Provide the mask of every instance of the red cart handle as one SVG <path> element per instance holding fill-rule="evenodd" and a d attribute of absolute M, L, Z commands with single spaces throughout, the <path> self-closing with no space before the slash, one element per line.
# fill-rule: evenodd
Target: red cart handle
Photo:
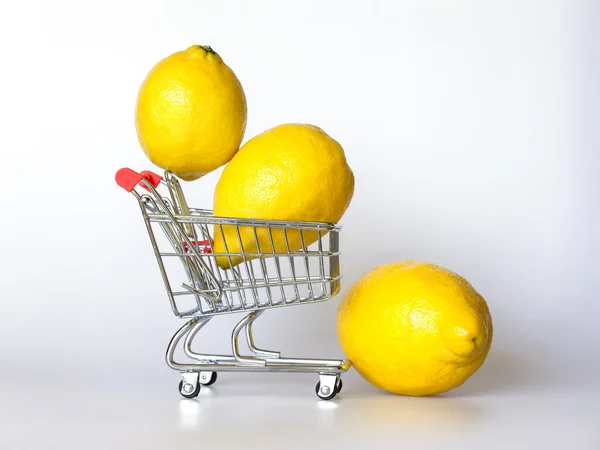
<path fill-rule="evenodd" d="M 143 179 L 150 183 L 156 189 L 162 180 L 161 176 L 150 171 L 143 171 L 138 173 L 128 168 L 121 168 L 116 172 L 115 179 L 117 184 L 128 192 L 131 192 L 138 184 L 145 189 L 150 190 L 140 181 Z"/>
<path fill-rule="evenodd" d="M 209 240 L 205 240 L 199 241 L 191 240 L 192 245 L 196 247 L 203 247 L 202 249 L 202 253 L 212 253 L 212 251 L 210 247 L 211 244 Z M 188 242 L 183 241 L 182 244 L 185 253 L 189 253 L 189 247 L 187 243 Z"/>

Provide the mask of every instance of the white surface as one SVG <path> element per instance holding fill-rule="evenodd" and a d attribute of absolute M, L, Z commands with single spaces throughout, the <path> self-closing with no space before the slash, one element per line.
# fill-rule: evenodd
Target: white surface
<path fill-rule="evenodd" d="M 379 392 L 354 376 L 346 376 L 344 390 L 334 402 L 318 401 L 313 393 L 314 376 L 278 375 L 240 377 L 226 374 L 210 388 L 204 388 L 197 400 L 178 399 L 175 374 L 161 379 L 137 372 L 111 383 L 88 375 L 85 379 L 40 381 L 40 375 L 31 376 L 28 382 L 4 381 L 0 387 L 3 447 L 12 450 L 40 448 L 47 449 L 84 448 L 91 450 L 120 449 L 271 448 L 307 449 L 329 445 L 335 448 L 426 449 L 596 449 L 600 448 L 598 425 L 600 420 L 599 387 L 528 384 L 523 378 L 489 381 L 495 375 L 489 371 L 446 397 L 426 398 L 399 397 Z"/>
<path fill-rule="evenodd" d="M 299 446 L 318 437 L 334 445 L 412 442 L 412 447 L 443 448 L 597 448 L 599 355 L 598 210 L 598 56 L 597 1 L 583 0 L 342 2 L 140 1 L 78 2 L 4 1 L 0 7 L 2 195 L 0 305 L 0 433 L 9 448 L 103 448 L 197 447 L 209 439 L 242 440 L 248 431 L 257 447 L 284 433 Z M 356 176 L 356 194 L 345 218 L 342 238 L 344 289 L 371 267 L 394 260 L 419 259 L 441 264 L 465 276 L 489 302 L 495 325 L 494 346 L 482 371 L 448 399 L 411 399 L 382 395 L 352 374 L 345 383 L 344 398 L 331 409 L 320 409 L 312 391 L 315 377 L 264 376 L 230 376 L 196 403 L 178 401 L 177 378 L 161 362 L 167 341 L 179 324 L 170 312 L 136 205 L 113 181 L 114 170 L 125 165 L 141 170 L 150 166 L 138 146 L 133 125 L 133 110 L 138 87 L 150 67 L 162 57 L 195 43 L 212 45 L 236 72 L 245 88 L 249 104 L 248 138 L 279 123 L 294 121 L 316 123 L 341 142 Z M 257 343 L 282 347 L 286 355 L 340 356 L 334 326 L 338 298 L 325 304 L 270 312 L 256 324 Z M 184 187 L 193 206 L 209 207 L 219 171 Z M 233 318 L 225 318 L 205 331 L 209 349 L 225 350 Z"/>

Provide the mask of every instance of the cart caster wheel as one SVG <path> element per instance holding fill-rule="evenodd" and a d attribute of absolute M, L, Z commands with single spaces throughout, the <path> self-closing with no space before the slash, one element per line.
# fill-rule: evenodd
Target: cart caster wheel
<path fill-rule="evenodd" d="M 202 386 L 209 386 L 213 384 L 217 381 L 217 372 L 201 372 L 200 374 L 199 381 Z"/>
<path fill-rule="evenodd" d="M 319 381 L 315 387 L 315 391 L 318 397 L 323 400 L 330 400 L 334 398 L 341 389 L 341 384 L 339 388 L 336 385 L 336 388 L 332 391 L 329 390 L 331 389 L 327 386 L 323 386 L 323 389 L 321 389 L 321 382 Z"/>
<path fill-rule="evenodd" d="M 199 394 L 201 386 L 199 382 L 195 386 L 191 383 L 181 380 L 179 383 L 179 391 L 182 396 L 186 398 L 191 399 L 197 397 Z"/>
<path fill-rule="evenodd" d="M 341 377 L 338 380 L 337 384 L 336 382 L 336 393 L 339 394 L 341 392 L 343 385 Z"/>

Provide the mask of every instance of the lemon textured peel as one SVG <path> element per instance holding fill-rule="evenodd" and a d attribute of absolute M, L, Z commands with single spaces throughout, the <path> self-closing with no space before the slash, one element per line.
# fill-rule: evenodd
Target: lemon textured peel
<path fill-rule="evenodd" d="M 415 396 L 432 395 L 448 391 L 461 385 L 482 365 L 490 349 L 493 333 L 492 319 L 486 302 L 464 278 L 444 268 L 431 264 L 414 261 L 406 261 L 377 267 L 358 280 L 345 295 L 338 310 L 337 328 L 339 341 L 346 355 L 352 362 L 357 371 L 368 381 L 378 387 L 394 393 Z"/>
<path fill-rule="evenodd" d="M 214 200 L 214 212 L 215 216 L 271 220 L 324 222 L 335 223 L 339 221 L 350 203 L 354 190 L 354 175 L 347 163 L 342 146 L 318 127 L 305 124 L 283 124 L 264 132 L 247 141 L 225 168 L 216 186 Z M 216 226 L 214 232 L 214 252 L 218 254 L 229 253 L 262 253 L 267 254 L 293 252 L 318 240 L 318 230 L 304 230 L 301 235 L 297 230 L 272 228 L 270 233 L 266 227 L 257 227 L 255 236 L 253 227 L 239 227 L 239 233 L 234 226 Z M 224 269 L 240 264 L 244 259 L 240 256 L 217 256 L 217 264 Z"/>
<path fill-rule="evenodd" d="M 211 47 L 195 45 L 166 57 L 153 67 L 140 87 L 136 108 L 136 126 L 138 138 L 144 152 L 153 163 L 160 167 L 171 171 L 181 178 L 188 181 L 194 180 L 228 162 L 238 150 L 245 132 L 247 111 L 246 100 L 242 86 L 234 73 Z"/>

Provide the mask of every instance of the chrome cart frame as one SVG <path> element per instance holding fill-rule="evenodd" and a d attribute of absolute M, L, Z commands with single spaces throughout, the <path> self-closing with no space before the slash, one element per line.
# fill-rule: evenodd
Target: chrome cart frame
<path fill-rule="evenodd" d="M 322 399 L 331 400 L 342 388 L 341 374 L 350 368 L 350 361 L 283 357 L 279 352 L 260 349 L 254 344 L 252 325 L 267 309 L 326 301 L 338 293 L 340 288 L 339 227 L 332 223 L 278 221 L 215 217 L 210 210 L 189 208 L 177 177 L 167 171 L 163 177 L 148 171 L 137 173 L 124 167 L 118 171 L 115 178 L 118 185 L 134 195 L 139 204 L 172 310 L 177 317 L 189 319 L 173 336 L 167 348 L 166 359 L 168 366 L 181 373 L 180 394 L 190 399 L 198 395 L 201 385 L 212 385 L 216 380 L 218 371 L 262 371 L 311 372 L 320 374 L 315 393 Z M 192 343 L 202 328 L 213 318 L 219 315 L 239 312 L 246 313 L 233 329 L 231 336 L 231 354 L 200 354 L 192 350 Z M 240 354 L 239 335 L 243 331 L 250 354 Z M 181 348 L 190 362 L 177 362 L 174 355 L 177 348 Z M 218 234 L 225 249 L 219 253 L 214 250 L 214 238 Z M 160 187 L 167 193 L 163 196 L 156 190 Z M 176 281 L 181 287 L 173 290 Z M 293 243 L 301 243 L 297 250 Z"/>

